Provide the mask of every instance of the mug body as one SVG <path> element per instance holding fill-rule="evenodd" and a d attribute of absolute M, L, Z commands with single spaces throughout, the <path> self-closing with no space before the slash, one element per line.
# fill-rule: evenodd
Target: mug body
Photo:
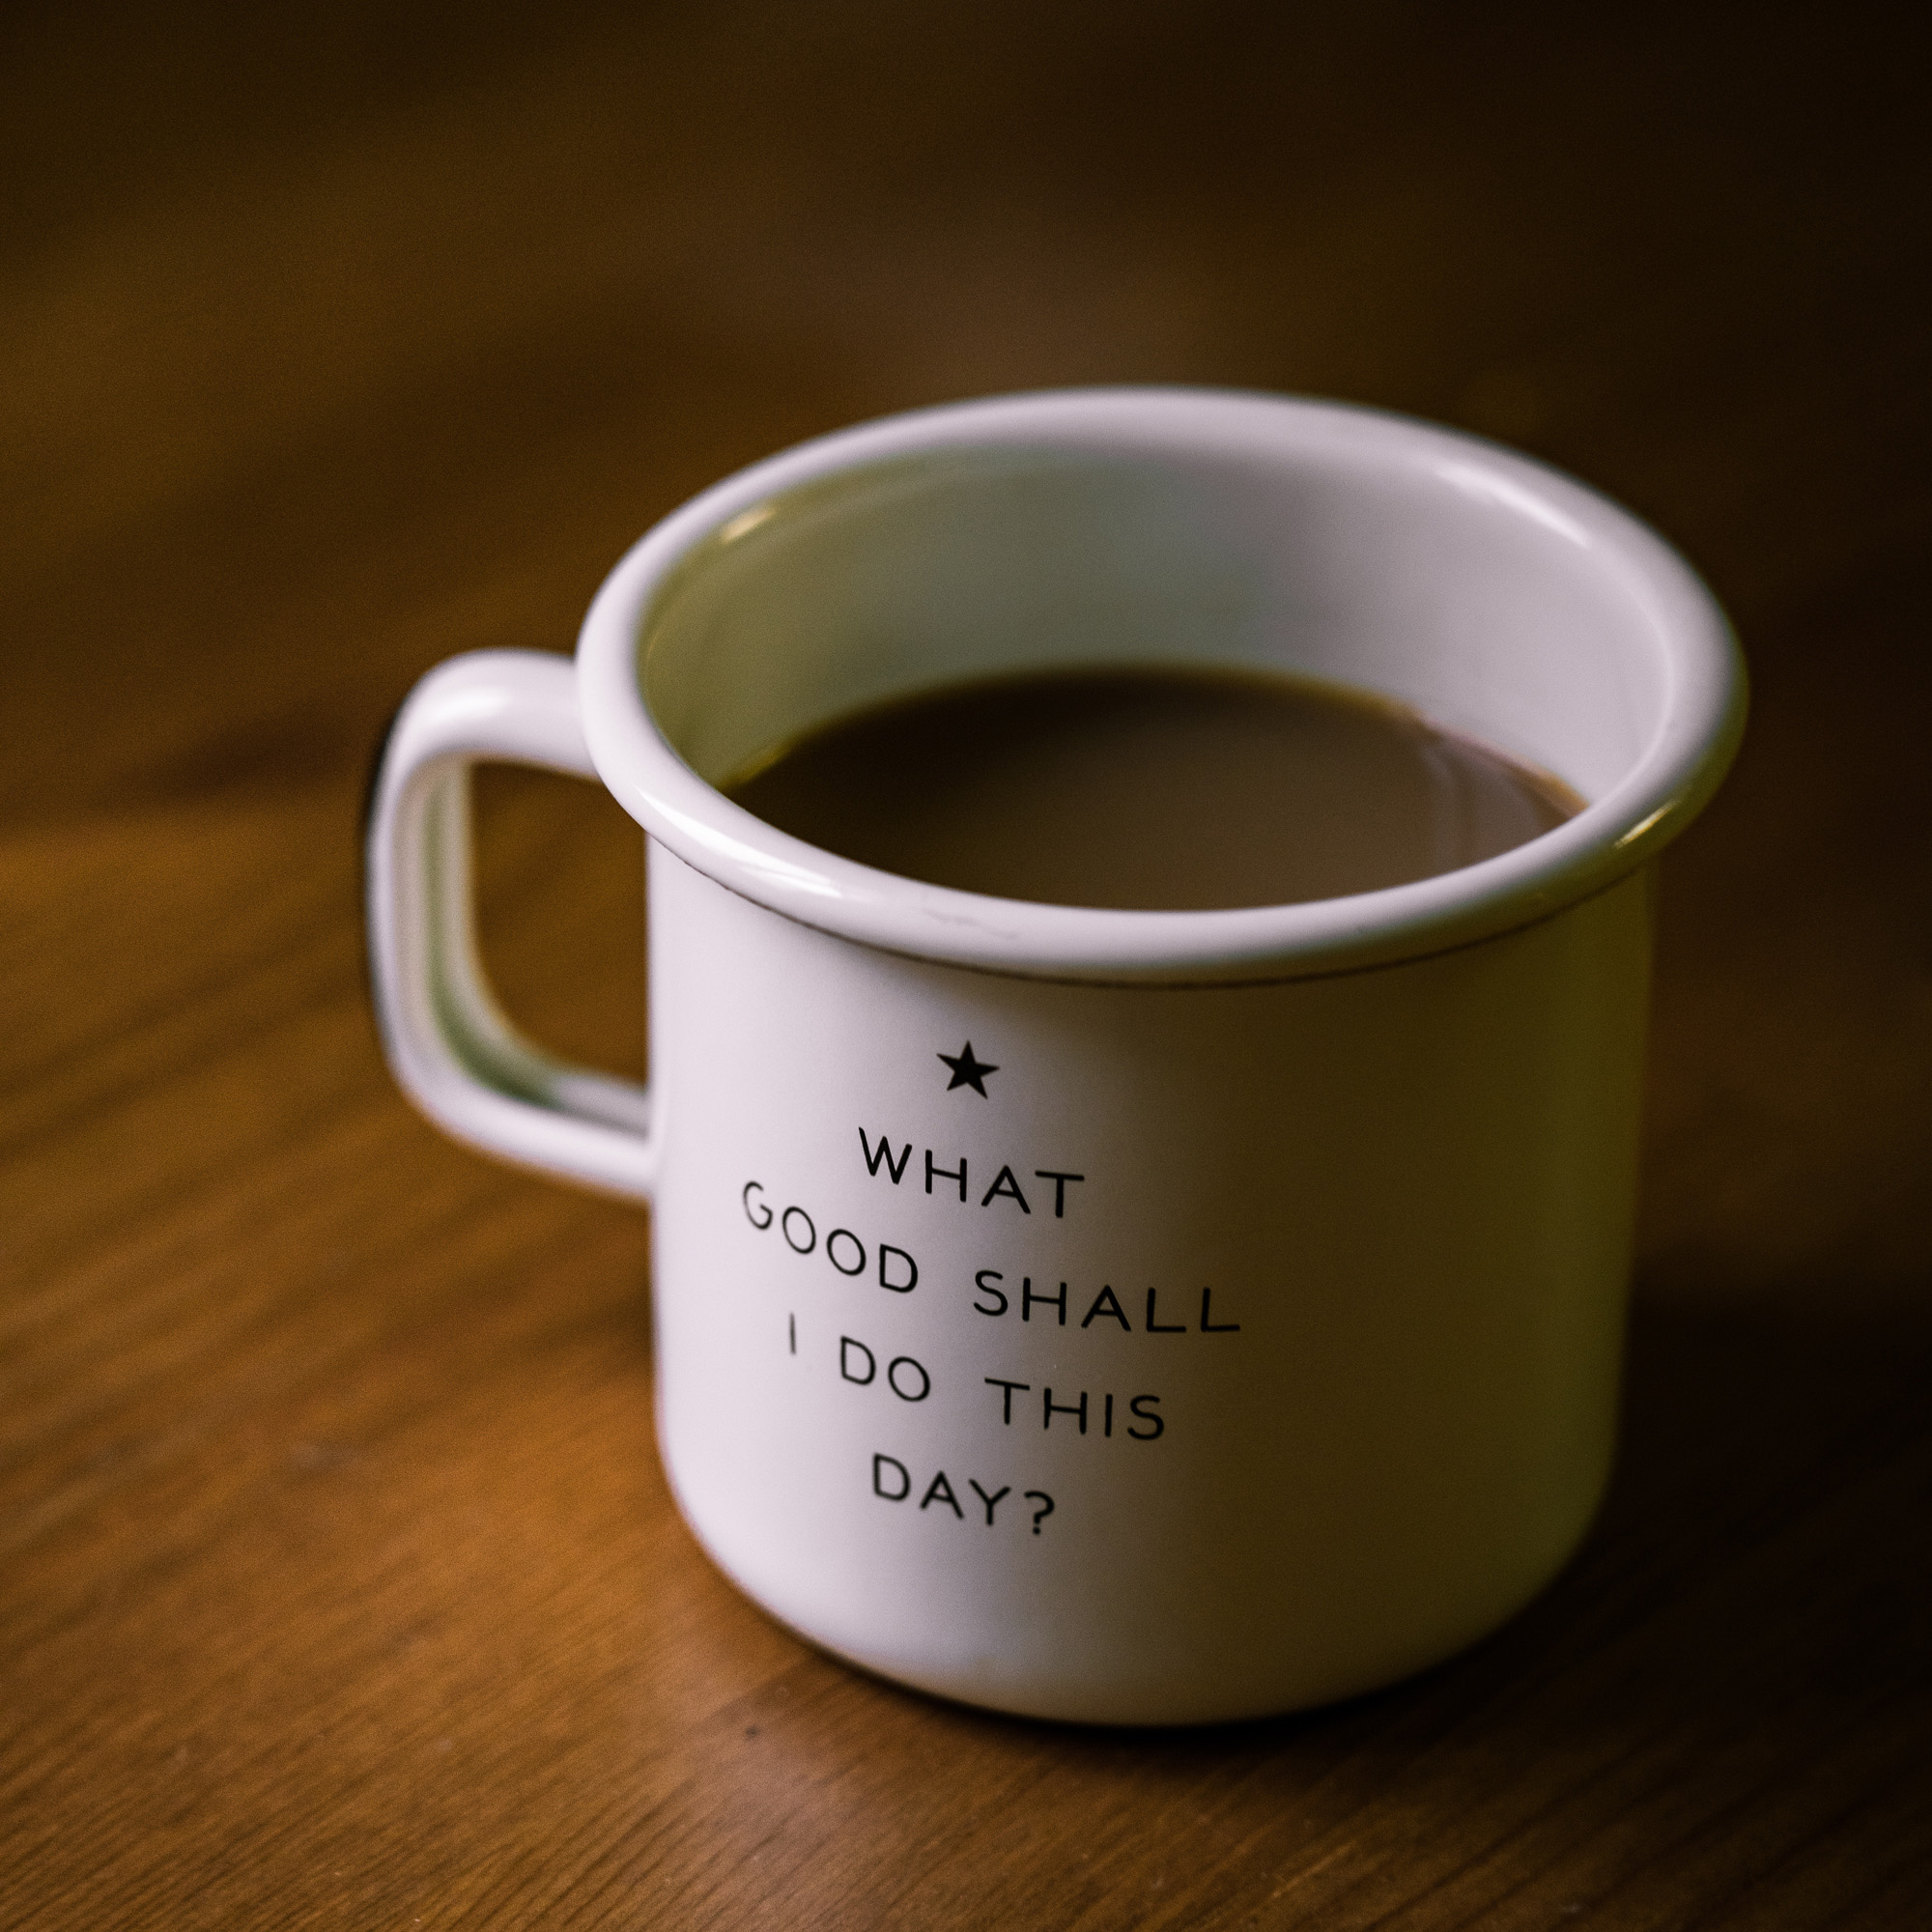
<path fill-rule="evenodd" d="M 665 1138 L 653 1241 L 659 1442 L 679 1507 L 715 1562 L 752 1597 L 811 1641 L 879 1673 L 958 1699 L 1050 1718 L 1148 1724 L 1240 1718 L 1329 1700 L 1394 1679 L 1454 1651 L 1515 1611 L 1572 1551 L 1610 1468 L 1634 1169 L 1650 894 L 1643 873 L 1547 920 L 1469 947 L 1379 968 L 1262 984 L 1067 984 L 911 959 L 828 934 L 753 903 L 654 844 L 650 852 L 652 1068 Z"/>
<path fill-rule="evenodd" d="M 576 665 L 583 732 L 600 778 L 649 832 L 655 1311 L 660 1444 L 680 1507 L 704 1548 L 753 1599 L 814 1642 L 883 1674 L 967 1701 L 1045 1717 L 1130 1723 L 1209 1720 L 1286 1710 L 1387 1683 L 1492 1629 L 1550 1577 L 1585 1529 L 1609 1469 L 1634 1198 L 1653 858 L 1716 787 L 1742 726 L 1742 677 L 1724 620 L 1683 562 L 1633 520 L 1568 479 L 1467 439 L 1360 410 L 1186 391 L 1095 391 L 929 411 L 829 438 L 740 474 L 667 520 L 617 568 L 587 617 Z M 733 805 L 717 787 L 749 759 L 855 707 L 963 680 L 1056 667 L 1136 664 L 1275 669 L 1376 691 L 1567 781 L 1587 809 L 1545 836 L 1482 864 L 1356 898 L 1183 915 L 1018 904 L 895 878 L 787 838 Z"/>

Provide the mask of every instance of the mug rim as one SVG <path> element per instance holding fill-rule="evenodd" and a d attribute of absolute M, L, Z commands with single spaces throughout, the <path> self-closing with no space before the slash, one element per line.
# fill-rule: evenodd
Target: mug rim
<path fill-rule="evenodd" d="M 1741 653 L 1723 611 L 1686 560 L 1636 517 L 1561 472 L 1476 437 L 1365 406 L 1210 388 L 1165 386 L 1053 390 L 949 404 L 895 414 L 816 438 L 735 472 L 664 518 L 625 554 L 597 593 L 581 630 L 576 663 L 584 731 L 600 778 L 654 840 L 721 885 L 787 918 L 870 947 L 924 960 L 1025 977 L 1103 981 L 1241 982 L 1321 977 L 1431 955 L 1540 922 L 1644 866 L 1691 821 L 1725 775 L 1743 728 L 1747 694 Z M 696 547 L 775 496 L 828 478 L 922 456 L 992 447 L 1094 452 L 1178 450 L 1293 454 L 1434 475 L 1540 527 L 1542 540 L 1593 550 L 1651 623 L 1668 666 L 1662 723 L 1634 766 L 1602 797 L 1551 831 L 1479 863 L 1371 893 L 1283 905 L 1195 911 L 1115 910 L 1008 899 L 932 885 L 850 861 L 777 830 L 719 792 L 685 762 L 650 713 L 637 654 L 650 609 Z"/>

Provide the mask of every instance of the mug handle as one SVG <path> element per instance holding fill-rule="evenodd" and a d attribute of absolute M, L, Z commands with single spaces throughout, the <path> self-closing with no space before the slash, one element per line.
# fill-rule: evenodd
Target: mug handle
<path fill-rule="evenodd" d="M 469 767 L 483 759 L 521 763 L 592 780 L 598 778 L 582 726 L 575 668 L 570 658 L 548 653 L 496 649 L 458 656 L 431 670 L 411 692 L 394 720 L 381 755 L 371 802 L 367 838 L 367 924 L 375 1009 L 390 1069 L 419 1110 L 457 1139 L 500 1158 L 629 1199 L 649 1200 L 658 1159 L 647 1087 L 558 1061 L 523 1037 L 503 1013 L 487 983 L 476 949 L 472 901 Z"/>

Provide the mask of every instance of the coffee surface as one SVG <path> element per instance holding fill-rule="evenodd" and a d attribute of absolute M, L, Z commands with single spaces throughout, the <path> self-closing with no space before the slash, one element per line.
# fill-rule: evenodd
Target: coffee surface
<path fill-rule="evenodd" d="M 843 857 L 921 881 L 1009 898 L 1099 908 L 1198 910 L 1282 904 L 1378 890 L 1463 867 L 1504 851 L 1560 824 L 1583 804 L 1562 781 L 1442 730 L 1400 703 L 1330 685 L 1243 670 L 1110 668 L 1032 674 L 937 690 L 838 718 L 752 763 L 720 789 L 777 828 Z"/>

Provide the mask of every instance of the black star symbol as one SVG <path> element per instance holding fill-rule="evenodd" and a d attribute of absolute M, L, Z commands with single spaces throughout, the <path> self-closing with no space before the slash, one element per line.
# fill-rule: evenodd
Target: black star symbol
<path fill-rule="evenodd" d="M 952 1077 L 949 1083 L 948 1092 L 962 1086 L 970 1086 L 983 1097 L 987 1096 L 983 1077 L 998 1070 L 996 1065 L 979 1061 L 969 1039 L 958 1056 L 952 1056 L 941 1053 L 936 1056 L 951 1068 Z"/>

